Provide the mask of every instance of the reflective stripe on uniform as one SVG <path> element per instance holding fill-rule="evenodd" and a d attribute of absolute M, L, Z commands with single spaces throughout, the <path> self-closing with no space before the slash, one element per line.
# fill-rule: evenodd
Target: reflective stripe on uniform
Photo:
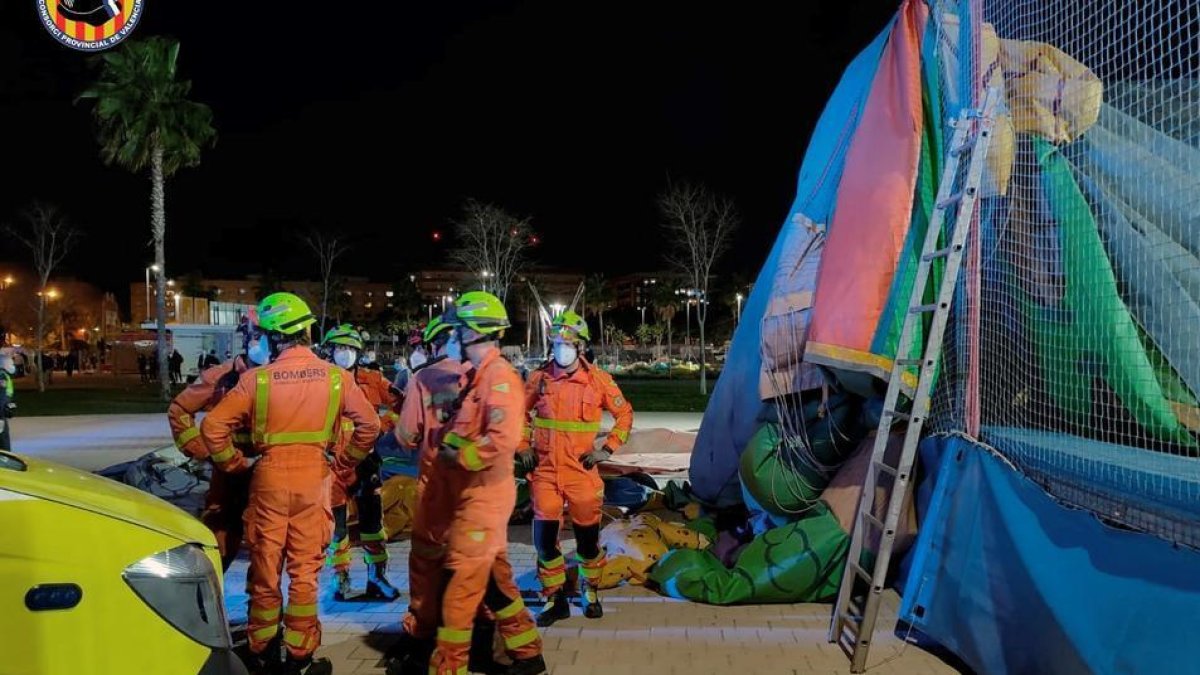
<path fill-rule="evenodd" d="M 539 570 L 540 581 L 544 587 L 556 587 L 565 585 L 566 579 L 566 575 L 562 572 L 555 574 L 543 574 L 544 570 Z"/>
<path fill-rule="evenodd" d="M 216 463 L 223 463 L 229 461 L 235 455 L 235 450 L 233 446 L 229 446 L 223 450 L 210 455 L 211 460 Z"/>
<path fill-rule="evenodd" d="M 456 644 L 470 644 L 472 633 L 471 629 L 463 630 L 439 627 L 437 631 L 437 641 Z"/>
<path fill-rule="evenodd" d="M 328 373 L 330 380 L 330 388 L 324 424 L 321 430 L 311 431 L 267 433 L 267 417 L 270 387 L 268 371 L 261 371 L 256 374 L 255 411 L 252 438 L 254 443 L 268 446 L 286 444 L 324 444 L 330 441 L 338 413 L 341 407 L 342 382 L 340 373 L 331 369 Z"/>
<path fill-rule="evenodd" d="M 612 432 L 617 438 L 623 442 L 625 442 L 628 440 L 629 432 L 623 429 L 613 429 Z"/>
<path fill-rule="evenodd" d="M 353 445 L 349 445 L 346 450 L 348 455 L 355 459 L 360 461 L 370 454 L 372 448 L 360 448 Z"/>
<path fill-rule="evenodd" d="M 479 456 L 478 447 L 475 443 L 471 443 L 461 449 L 463 463 L 470 471 L 479 471 L 486 468 Z"/>
<path fill-rule="evenodd" d="M 509 605 L 495 612 L 496 618 L 501 620 L 511 618 L 517 615 L 526 608 L 522 599 L 518 598 Z"/>
<path fill-rule="evenodd" d="M 444 443 L 455 449 L 460 449 L 469 445 L 471 441 L 453 432 L 448 432 L 444 439 Z"/>
<path fill-rule="evenodd" d="M 312 617 L 317 615 L 318 611 L 318 605 L 314 603 L 312 604 L 292 604 L 288 605 L 283 614 L 288 617 Z"/>
<path fill-rule="evenodd" d="M 200 431 L 196 426 L 192 426 L 179 433 L 176 439 L 176 443 L 179 447 L 187 444 L 198 437 L 200 436 Z"/>
<path fill-rule="evenodd" d="M 386 533 L 382 530 L 376 533 L 361 533 L 360 536 L 361 541 L 367 542 L 368 541 L 384 541 L 386 538 Z"/>
<path fill-rule="evenodd" d="M 307 633 L 289 629 L 284 630 L 283 640 L 286 644 L 303 651 L 308 652 L 315 651 L 318 645 L 316 636 Z"/>
<path fill-rule="evenodd" d="M 251 640 L 258 642 L 265 642 L 270 640 L 275 637 L 279 630 L 277 625 L 273 625 L 254 630 L 249 633 Z"/>
<path fill-rule="evenodd" d="M 343 418 L 341 424 L 341 430 L 344 432 L 352 432 L 354 429 L 354 425 L 353 421 L 347 418 Z"/>
<path fill-rule="evenodd" d="M 279 607 L 269 608 L 257 607 L 251 606 L 249 614 L 250 618 L 265 621 L 277 621 L 281 611 Z"/>
<path fill-rule="evenodd" d="M 521 633 L 511 636 L 504 637 L 505 647 L 509 650 L 514 650 L 529 644 L 539 639 L 539 634 L 536 628 L 532 628 Z"/>
<path fill-rule="evenodd" d="M 600 421 L 589 422 L 570 420 L 557 420 L 538 417 L 533 417 L 533 424 L 534 427 L 567 432 L 589 432 L 594 433 L 600 430 Z"/>
<path fill-rule="evenodd" d="M 376 564 L 388 561 L 389 555 L 387 551 L 385 550 L 379 553 L 370 553 L 364 550 L 363 557 L 364 562 L 368 564 Z"/>
<path fill-rule="evenodd" d="M 428 675 L 438 675 L 445 669 L 440 669 L 437 665 L 431 663 L 428 670 Z M 456 675 L 469 675 L 468 667 L 464 665 L 454 669 L 453 674 Z"/>

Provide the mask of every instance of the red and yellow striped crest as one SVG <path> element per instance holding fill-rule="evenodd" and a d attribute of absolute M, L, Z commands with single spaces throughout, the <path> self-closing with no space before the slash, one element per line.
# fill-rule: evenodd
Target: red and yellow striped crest
<path fill-rule="evenodd" d="M 36 0 L 39 15 L 46 29 L 62 44 L 81 51 L 99 51 L 113 47 L 130 34 L 140 19 L 143 10 L 144 0 Z"/>

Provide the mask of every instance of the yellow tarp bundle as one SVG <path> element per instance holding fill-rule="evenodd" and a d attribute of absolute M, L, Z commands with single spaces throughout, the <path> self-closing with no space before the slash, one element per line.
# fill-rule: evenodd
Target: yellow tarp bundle
<path fill-rule="evenodd" d="M 607 562 L 599 583 L 601 589 L 614 587 L 625 581 L 639 586 L 646 580 L 649 568 L 671 549 L 681 548 L 702 549 L 710 545 L 707 537 L 678 523 L 665 522 L 653 514 L 643 513 L 626 520 L 618 520 L 604 527 L 600 534 L 599 544 L 607 553 Z"/>

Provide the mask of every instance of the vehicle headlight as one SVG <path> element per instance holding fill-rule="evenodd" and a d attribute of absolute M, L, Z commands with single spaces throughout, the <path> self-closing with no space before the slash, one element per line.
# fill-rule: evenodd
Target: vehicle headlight
<path fill-rule="evenodd" d="M 203 645 L 214 648 L 232 648 L 231 641 L 217 573 L 201 548 L 193 544 L 186 544 L 145 558 L 127 567 L 123 574 L 124 580 L 143 601 L 161 617 L 185 635 Z"/>

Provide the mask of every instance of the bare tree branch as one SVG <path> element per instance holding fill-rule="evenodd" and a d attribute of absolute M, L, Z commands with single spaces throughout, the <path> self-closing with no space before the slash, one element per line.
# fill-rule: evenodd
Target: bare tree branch
<path fill-rule="evenodd" d="M 36 359 L 39 391 L 45 392 L 45 374 L 42 365 L 42 349 L 45 331 L 45 311 L 47 299 L 47 286 L 52 273 L 65 258 L 80 236 L 80 232 L 71 226 L 54 206 L 35 203 L 22 214 L 22 224 L 6 228 L 12 236 L 30 250 L 39 282 L 37 298 Z"/>
<path fill-rule="evenodd" d="M 459 243 L 452 254 L 452 259 L 467 269 L 469 275 L 479 280 L 483 288 L 495 294 L 503 301 L 521 270 L 525 267 L 527 250 L 530 246 L 531 228 L 528 219 L 519 218 L 494 205 L 469 200 L 465 205 L 462 218 L 454 224 Z"/>
<path fill-rule="evenodd" d="M 701 377 L 701 392 L 707 393 L 705 338 L 705 325 L 709 285 L 715 263 L 727 250 L 731 242 L 731 236 L 741 220 L 731 200 L 713 194 L 703 185 L 686 183 L 680 184 L 668 183 L 668 188 L 658 199 L 659 208 L 664 220 L 662 225 L 667 239 L 670 243 L 670 249 L 666 257 L 668 264 L 677 269 L 689 287 L 689 291 L 697 296 L 696 316 L 700 331 Z"/>
<path fill-rule="evenodd" d="M 317 259 L 323 285 L 320 320 L 320 334 L 325 335 L 331 282 L 336 260 L 350 249 L 350 245 L 337 235 L 329 234 L 315 228 L 299 237 L 307 245 Z"/>

